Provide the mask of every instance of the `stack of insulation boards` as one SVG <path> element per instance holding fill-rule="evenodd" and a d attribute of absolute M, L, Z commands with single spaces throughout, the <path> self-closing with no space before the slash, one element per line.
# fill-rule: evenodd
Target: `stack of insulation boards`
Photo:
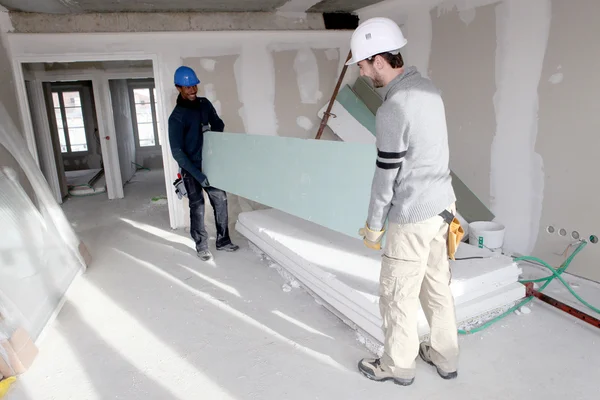
<path fill-rule="evenodd" d="M 265 254 L 290 273 L 343 320 L 354 325 L 377 341 L 382 342 L 381 320 L 378 303 L 378 294 L 381 253 L 366 248 L 360 240 L 334 231 L 275 209 L 268 209 L 241 213 L 236 224 L 236 229 Z M 521 270 L 511 258 L 466 244 L 461 244 L 456 257 L 464 260 L 451 261 L 452 271 L 451 287 L 455 300 L 458 325 L 477 318 L 484 320 L 486 315 L 512 304 L 525 296 L 525 287 L 517 282 Z M 419 310 L 419 334 L 422 338 L 430 332 L 423 311 Z"/>

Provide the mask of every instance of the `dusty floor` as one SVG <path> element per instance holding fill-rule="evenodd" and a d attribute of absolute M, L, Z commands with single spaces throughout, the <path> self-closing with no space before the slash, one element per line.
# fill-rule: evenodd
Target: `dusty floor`
<path fill-rule="evenodd" d="M 196 258 L 187 232 L 169 230 L 167 205 L 150 200 L 165 193 L 162 171 L 139 172 L 125 188 L 126 199 L 109 202 L 104 195 L 69 200 L 63 208 L 94 256 L 94 262 L 87 272 L 75 281 L 62 311 L 44 336 L 39 357 L 30 371 L 21 378 L 8 398 L 12 400 L 163 399 L 401 399 L 517 399 L 534 398 L 557 399 L 597 399 L 597 381 L 600 368 L 600 330 L 590 327 L 538 302 L 530 303 L 531 314 L 510 316 L 482 333 L 461 338 L 461 364 L 458 380 L 447 382 L 438 377 L 432 368 L 419 361 L 417 379 L 411 387 L 370 382 L 357 373 L 356 364 L 367 352 L 358 342 L 354 333 L 300 289 L 282 291 L 283 280 L 276 271 L 264 265 L 237 234 L 231 232 L 243 250 L 233 254 L 217 253 L 214 263 L 202 263 Z M 589 302 L 600 304 L 600 291 L 589 289 Z"/>

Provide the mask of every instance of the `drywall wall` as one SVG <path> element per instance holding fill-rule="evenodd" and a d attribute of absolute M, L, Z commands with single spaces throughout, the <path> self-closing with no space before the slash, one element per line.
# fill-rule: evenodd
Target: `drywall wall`
<path fill-rule="evenodd" d="M 493 99 L 496 90 L 495 77 L 496 35 L 495 36 L 496 16 L 494 5 L 477 8 L 477 18 L 468 25 L 462 22 L 459 12 L 440 12 L 439 8 L 431 11 L 429 18 L 432 23 L 432 40 L 430 61 L 430 77 L 441 90 L 446 110 L 449 139 L 451 167 L 486 206 L 490 207 L 490 182 L 491 148 L 496 129 L 496 119 Z M 473 151 L 473 149 L 486 149 L 486 151 Z M 412 60 L 407 56 L 407 63 Z"/>
<path fill-rule="evenodd" d="M 109 80 L 109 84 L 113 111 L 116 138 L 117 142 L 122 181 L 124 185 L 132 178 L 136 171 L 136 167 L 134 163 L 136 159 L 136 145 L 134 136 L 132 115 L 131 110 L 127 80 L 123 79 L 117 80 Z"/>
<path fill-rule="evenodd" d="M 318 30 L 325 29 L 322 14 L 311 13 L 307 14 L 292 14 L 263 12 L 201 13 L 196 12 L 176 13 L 90 13 L 74 15 L 68 14 L 50 14 L 11 12 L 10 16 L 16 32 L 23 33 L 60 33 L 83 32 L 155 32 L 198 31 L 251 30 Z"/>
<path fill-rule="evenodd" d="M 536 255 L 556 266 L 564 260 L 565 249 L 578 237 L 589 239 L 590 235 L 599 235 L 592 206 L 599 193 L 598 185 L 588 184 L 595 181 L 595 157 L 592 153 L 598 146 L 598 137 L 592 133 L 600 122 L 597 111 L 599 104 L 592 88 L 598 85 L 595 72 L 600 56 L 594 47 L 582 46 L 582 38 L 598 36 L 599 29 L 594 17 L 600 10 L 600 4 L 591 0 L 572 2 L 541 0 L 522 2 L 514 0 L 494 1 L 432 1 L 421 6 L 430 10 L 432 34 L 428 63 L 416 61 L 428 65 L 430 77 L 441 88 L 447 111 L 451 151 L 451 166 L 507 227 L 504 247 L 509 251 Z M 416 13 L 413 0 L 397 0 L 363 10 L 360 18 L 392 13 L 405 29 L 409 42 L 426 43 L 429 33 L 422 29 L 414 30 L 415 21 L 423 21 L 423 16 Z M 600 282 L 600 270 L 597 266 L 600 245 L 590 244 L 577 257 L 569 271 Z M 405 55 L 407 63 L 412 64 L 408 51 Z"/>
<path fill-rule="evenodd" d="M 573 240 L 572 233 L 576 230 L 581 238 L 588 239 L 590 235 L 600 236 L 600 226 L 596 211 L 600 190 L 598 183 L 597 151 L 600 147 L 600 137 L 597 132 L 600 125 L 600 103 L 597 92 L 600 85 L 600 77 L 597 72 L 600 68 L 600 49 L 586 38 L 597 38 L 600 34 L 597 16 L 600 12 L 600 3 L 593 0 L 580 0 L 573 3 L 555 0 L 552 4 L 552 20 L 547 48 L 539 86 L 539 131 L 534 150 L 543 158 L 544 176 L 544 189 L 543 204 L 534 254 L 550 261 L 555 265 L 563 261 L 562 253 Z M 600 282 L 600 244 L 589 244 L 576 258 L 570 271 Z M 546 229 L 554 226 L 554 232 L 550 234 Z M 565 229 L 565 237 L 561 236 L 560 229 Z"/>
<path fill-rule="evenodd" d="M 267 134 L 291 137 L 312 138 L 316 136 L 320 121 L 317 115 L 319 109 L 328 102 L 335 86 L 340 61 L 338 48 L 322 49 L 313 49 L 307 46 L 289 50 L 266 46 L 259 51 L 253 45 L 239 55 L 227 55 L 212 57 L 196 57 L 183 59 L 183 64 L 192 67 L 200 78 L 199 93 L 210 100 L 225 123 L 225 131 L 232 132 L 256 134 Z M 321 139 L 325 140 L 337 140 L 328 128 Z M 178 95 L 174 92 L 173 103 Z"/>
<path fill-rule="evenodd" d="M 335 78 L 340 57 L 337 49 L 312 49 L 305 47 L 297 50 L 291 50 L 277 51 L 273 53 L 273 60 L 275 67 L 274 79 L 275 83 L 275 110 L 278 121 L 278 135 L 282 136 L 315 139 L 321 120 L 318 116 L 318 111 L 329 102 L 336 83 Z M 321 138 L 321 140 L 331 140 L 335 138 L 329 129 Z"/>
<path fill-rule="evenodd" d="M 196 57 L 186 58 L 182 60 L 182 64 L 193 68 L 201 82 L 198 87 L 200 96 L 206 97 L 213 105 L 225 124 L 225 130 L 232 132 L 245 132 L 245 128 L 243 119 L 239 111 L 243 106 L 238 95 L 238 87 L 236 83 L 234 67 L 239 55 L 223 55 L 214 57 Z M 174 91 L 171 101 L 174 107 L 178 92 Z M 167 84 L 173 85 L 172 78 Z M 172 111 L 170 107 L 168 113 Z"/>

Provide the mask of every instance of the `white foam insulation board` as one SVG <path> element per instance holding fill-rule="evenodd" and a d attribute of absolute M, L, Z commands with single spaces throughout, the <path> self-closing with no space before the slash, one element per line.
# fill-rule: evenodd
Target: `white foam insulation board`
<path fill-rule="evenodd" d="M 347 236 L 275 209 L 241 212 L 235 228 L 265 254 L 285 269 L 299 281 L 314 295 L 319 297 L 343 319 L 351 322 L 378 341 L 383 342 L 382 325 L 378 302 L 379 277 L 382 253 L 366 248 L 361 240 Z M 456 255 L 457 261 L 451 261 L 452 273 L 451 289 L 455 297 L 457 320 L 459 324 L 511 304 L 525 296 L 525 287 L 517 282 L 521 270 L 510 257 L 462 243 Z M 424 313 L 419 309 L 419 336 L 425 336 L 430 332 Z"/>

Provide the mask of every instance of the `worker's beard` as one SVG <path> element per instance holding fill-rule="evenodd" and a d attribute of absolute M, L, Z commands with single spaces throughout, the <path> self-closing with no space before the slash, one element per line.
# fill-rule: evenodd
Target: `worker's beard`
<path fill-rule="evenodd" d="M 371 78 L 375 88 L 381 88 L 385 86 L 383 78 L 377 71 L 375 71 L 373 77 Z"/>

